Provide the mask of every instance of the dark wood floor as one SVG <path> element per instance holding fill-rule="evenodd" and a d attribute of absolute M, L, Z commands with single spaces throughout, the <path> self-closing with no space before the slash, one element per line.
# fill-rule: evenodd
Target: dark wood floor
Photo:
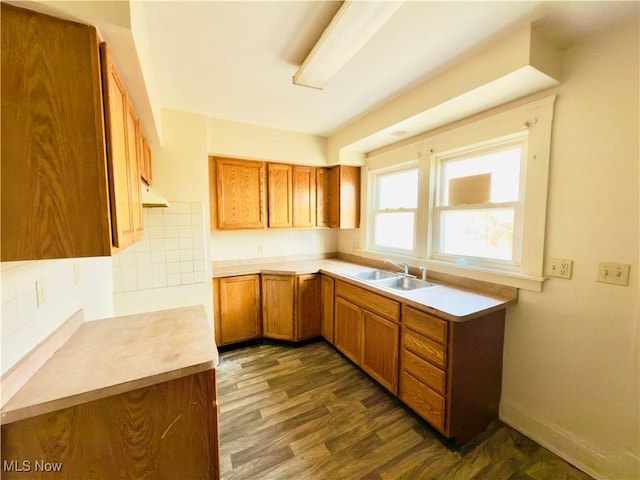
<path fill-rule="evenodd" d="M 326 343 L 318 342 L 299 348 L 265 345 L 250 347 L 222 353 L 218 370 L 218 384 L 222 480 L 258 479 L 262 480 L 401 479 L 478 479 L 499 480 L 564 479 L 587 480 L 591 478 L 524 436 L 498 421 L 467 445 L 457 449 L 447 444 L 426 424 L 418 419 Z"/>

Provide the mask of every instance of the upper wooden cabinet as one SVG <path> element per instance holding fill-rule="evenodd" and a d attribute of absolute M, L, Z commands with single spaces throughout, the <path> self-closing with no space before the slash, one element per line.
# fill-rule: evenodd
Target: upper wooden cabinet
<path fill-rule="evenodd" d="M 293 187 L 293 227 L 312 227 L 316 226 L 316 168 L 314 167 L 293 165 L 292 169 Z"/>
<path fill-rule="evenodd" d="M 146 138 L 140 129 L 141 155 L 139 159 L 140 177 L 147 185 L 151 186 L 153 182 L 152 173 L 152 159 L 151 150 Z"/>
<path fill-rule="evenodd" d="M 2 85 L 1 207 L 2 261 L 47 259 L 111 255 L 114 246 L 122 248 L 135 239 L 141 228 L 134 225 L 134 210 L 138 207 L 134 193 L 139 190 L 139 180 L 131 181 L 132 171 L 128 165 L 127 124 L 127 96 L 114 77 L 104 89 L 113 101 L 106 110 L 113 118 L 106 135 L 98 35 L 94 28 L 1 3 L 2 47 L 1 51 Z M 115 170 L 106 167 L 108 157 Z M 107 154 L 107 149 L 114 154 L 112 159 Z"/>
<path fill-rule="evenodd" d="M 331 169 L 329 168 L 319 167 L 316 172 L 316 225 L 319 227 L 330 227 L 330 220 L 329 216 L 330 208 L 330 173 Z"/>
<path fill-rule="evenodd" d="M 265 173 L 265 162 L 260 162 L 218 157 L 210 157 L 210 186 L 211 222 L 212 228 L 225 229 L 256 229 L 265 228 L 267 224 Z"/>
<path fill-rule="evenodd" d="M 358 228 L 360 221 L 360 167 L 340 165 L 329 169 L 328 175 L 328 186 L 329 190 L 328 199 L 328 223 L 330 227 L 337 228 Z"/>
<path fill-rule="evenodd" d="M 269 207 L 268 216 L 268 223 L 270 228 L 284 228 L 293 226 L 293 196 L 292 165 L 268 163 L 268 203 Z"/>

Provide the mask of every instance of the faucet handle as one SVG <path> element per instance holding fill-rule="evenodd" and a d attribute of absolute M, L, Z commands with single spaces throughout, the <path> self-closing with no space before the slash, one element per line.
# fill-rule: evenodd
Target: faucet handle
<path fill-rule="evenodd" d="M 426 281 L 427 277 L 427 268 L 425 267 L 420 267 L 421 277 L 422 280 Z"/>

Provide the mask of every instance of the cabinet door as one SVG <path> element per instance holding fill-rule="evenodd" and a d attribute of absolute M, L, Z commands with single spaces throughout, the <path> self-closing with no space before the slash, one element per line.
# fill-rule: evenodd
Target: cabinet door
<path fill-rule="evenodd" d="M 294 340 L 296 333 L 294 327 L 295 310 L 294 305 L 294 299 L 295 277 L 286 275 L 262 275 L 262 305 L 263 327 L 264 337 L 285 340 Z"/>
<path fill-rule="evenodd" d="M 399 334 L 399 325 L 364 309 L 363 314 L 364 331 L 363 341 L 362 368 L 377 381 L 391 392 L 396 394 L 398 382 Z"/>
<path fill-rule="evenodd" d="M 297 340 L 303 340 L 320 336 L 321 334 L 321 286 L 319 274 L 310 274 L 297 276 L 297 317 L 298 331 Z"/>
<path fill-rule="evenodd" d="M 357 365 L 361 365 L 362 353 L 362 329 L 363 319 L 362 310 L 357 306 L 339 297 L 335 298 L 335 346 Z"/>
<path fill-rule="evenodd" d="M 330 168 L 317 168 L 316 173 L 316 223 L 318 227 L 330 227 L 330 221 L 329 217 L 330 211 Z"/>
<path fill-rule="evenodd" d="M 265 163 L 261 162 L 223 158 L 215 158 L 216 201 L 217 217 L 217 229 L 249 229 L 266 227 L 265 188 Z"/>
<path fill-rule="evenodd" d="M 214 279 L 214 301 L 218 307 L 214 309 L 216 342 L 220 346 L 258 338 L 262 335 L 260 312 L 260 280 L 259 275 L 247 275 L 243 276 Z"/>
<path fill-rule="evenodd" d="M 281 228 L 292 227 L 293 223 L 292 201 L 293 197 L 292 190 L 292 166 L 283 164 L 270 164 L 268 166 L 268 191 L 269 211 L 268 215 L 270 228 Z"/>
<path fill-rule="evenodd" d="M 329 226 L 336 228 L 358 228 L 360 221 L 360 168 L 358 167 L 340 165 L 332 168 L 329 173 Z"/>
<path fill-rule="evenodd" d="M 137 240 L 141 238 L 144 230 L 141 198 L 140 181 L 140 165 L 142 154 L 142 148 L 139 124 L 137 116 L 130 102 L 127 106 L 127 133 L 126 137 L 127 141 L 128 175 L 131 199 L 131 208 L 133 220 L 134 235 L 134 239 Z"/>
<path fill-rule="evenodd" d="M 152 161 L 151 150 L 146 138 L 142 132 L 140 128 L 141 153 L 140 162 L 140 177 L 147 185 L 151 186 L 153 178 L 152 177 Z"/>
<path fill-rule="evenodd" d="M 130 183 L 130 169 L 127 143 L 128 121 L 128 113 L 126 92 L 115 66 L 111 60 L 106 44 L 102 43 L 100 48 L 102 57 L 106 111 L 107 153 L 109 175 L 110 179 L 112 227 L 114 231 L 113 237 L 114 247 L 123 248 L 131 244 L 135 239 L 135 231 L 132 198 L 132 191 Z"/>
<path fill-rule="evenodd" d="M 326 340 L 332 344 L 334 344 L 334 279 L 325 275 L 321 275 L 322 314 L 321 334 Z"/>
<path fill-rule="evenodd" d="M 1 261 L 10 261 L 103 256 L 111 254 L 111 230 L 109 214 L 109 197 L 105 153 L 103 103 L 97 37 L 95 28 L 41 14 L 1 2 L 0 6 L 2 121 L 1 136 L 0 215 L 2 238 Z"/>
<path fill-rule="evenodd" d="M 293 166 L 292 170 L 293 186 L 293 227 L 311 227 L 316 225 L 316 167 Z"/>

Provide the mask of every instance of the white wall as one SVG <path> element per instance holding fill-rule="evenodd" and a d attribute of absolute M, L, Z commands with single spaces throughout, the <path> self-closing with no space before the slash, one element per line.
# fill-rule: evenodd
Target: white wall
<path fill-rule="evenodd" d="M 593 37 L 566 52 L 565 80 L 559 88 L 553 135 L 546 238 L 546 256 L 574 259 L 573 279 L 549 279 L 541 293 L 521 291 L 518 304 L 508 311 L 505 343 L 502 406 L 503 419 L 599 478 L 625 479 L 640 478 L 639 359 L 638 210 L 639 198 L 639 36 L 638 17 Z M 603 260 L 632 264 L 628 288 L 595 282 L 597 263 Z"/>
<path fill-rule="evenodd" d="M 80 309 L 84 309 L 85 319 L 90 320 L 113 316 L 111 258 L 107 257 L 85 258 L 19 262 L 5 262 L 0 264 L 2 294 L 1 329 L 0 335 L 1 345 L 1 369 L 3 374 L 58 328 L 63 323 Z M 41 282 L 44 294 L 44 302 L 38 305 L 36 294 L 36 281 Z"/>

